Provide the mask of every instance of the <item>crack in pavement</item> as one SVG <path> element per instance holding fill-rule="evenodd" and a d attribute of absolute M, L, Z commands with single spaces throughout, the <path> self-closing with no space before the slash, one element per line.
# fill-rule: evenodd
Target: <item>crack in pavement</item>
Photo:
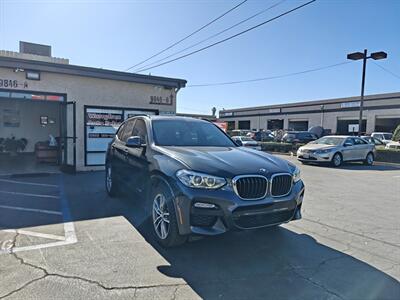
<path fill-rule="evenodd" d="M 366 235 L 354 232 L 341 228 L 323 223 L 319 221 L 314 220 L 309 218 L 302 218 L 305 220 L 309 222 L 318 224 L 322 226 L 326 226 L 326 227 L 334 229 L 340 231 L 352 234 L 360 237 L 378 242 L 388 245 L 392 246 L 393 247 L 400 248 L 400 245 L 395 244 L 371 237 L 367 236 Z"/>
<path fill-rule="evenodd" d="M 325 286 L 319 283 L 312 280 L 312 276 L 310 277 L 304 276 L 297 271 L 300 268 L 297 268 L 288 263 L 289 266 L 291 266 L 294 273 L 301 278 L 322 289 L 329 294 L 333 295 L 340 299 L 345 300 L 341 295 L 329 289 Z M 320 263 L 316 268 L 317 269 L 322 265 L 328 261 L 330 260 L 342 258 L 340 257 L 337 257 L 333 258 L 327 259 Z M 316 270 L 313 274 L 314 274 L 318 271 Z"/>
<path fill-rule="evenodd" d="M 188 283 L 168 284 L 151 285 L 141 286 L 133 286 L 111 287 L 107 286 L 97 281 L 90 279 L 77 276 L 67 275 L 52 273 L 48 272 L 45 268 L 26 262 L 23 258 L 18 256 L 16 252 L 13 252 L 17 238 L 20 234 L 17 232 L 12 242 L 12 246 L 9 251 L 12 256 L 18 261 L 22 264 L 43 272 L 43 275 L 37 278 L 31 280 L 27 282 L 20 287 L 0 297 L 0 299 L 4 299 L 22 290 L 28 286 L 36 282 L 44 279 L 48 277 L 57 277 L 67 279 L 79 280 L 83 281 L 87 283 L 96 285 L 101 288 L 108 291 L 117 290 L 127 290 L 131 289 L 134 290 L 134 298 L 136 295 L 137 290 L 161 287 L 176 287 L 176 292 L 180 286 L 184 286 Z"/>

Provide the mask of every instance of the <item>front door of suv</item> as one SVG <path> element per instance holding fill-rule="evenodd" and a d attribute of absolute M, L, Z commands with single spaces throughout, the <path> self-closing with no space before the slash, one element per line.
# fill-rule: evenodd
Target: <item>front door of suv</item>
<path fill-rule="evenodd" d="M 131 136 L 135 120 L 128 120 L 123 126 L 120 130 L 122 130 L 121 134 L 118 134 L 117 137 L 112 145 L 113 157 L 114 157 L 113 162 L 113 166 L 122 184 L 127 184 L 129 179 L 128 175 L 128 167 L 127 162 L 129 149 L 126 145 L 127 138 Z"/>
<path fill-rule="evenodd" d="M 137 119 L 133 128 L 132 136 L 136 136 L 140 137 L 142 146 L 135 148 L 129 148 L 128 153 L 127 161 L 129 170 L 129 177 L 131 186 L 136 192 L 141 193 L 145 190 L 146 183 L 149 178 L 149 163 L 147 159 L 146 153 L 148 149 L 148 138 L 146 124 L 143 119 Z"/>

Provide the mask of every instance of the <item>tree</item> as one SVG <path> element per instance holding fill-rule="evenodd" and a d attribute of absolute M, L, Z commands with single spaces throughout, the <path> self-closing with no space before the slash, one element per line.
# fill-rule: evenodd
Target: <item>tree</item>
<path fill-rule="evenodd" d="M 395 141 L 400 141 L 400 123 L 396 128 L 394 132 L 392 140 Z"/>

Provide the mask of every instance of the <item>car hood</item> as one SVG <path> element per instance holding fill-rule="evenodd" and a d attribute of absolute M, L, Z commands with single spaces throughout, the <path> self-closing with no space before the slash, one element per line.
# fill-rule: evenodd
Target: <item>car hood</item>
<path fill-rule="evenodd" d="M 164 153 L 188 166 L 191 169 L 200 172 L 223 177 L 231 178 L 237 175 L 248 174 L 258 174 L 269 177 L 272 173 L 287 172 L 291 171 L 287 161 L 272 155 L 263 152 L 242 147 L 175 147 L 169 146 L 167 147 L 162 147 Z"/>
<path fill-rule="evenodd" d="M 339 146 L 332 145 L 316 144 L 310 144 L 310 143 L 301 147 L 302 150 L 315 150 L 326 149 L 335 148 Z"/>

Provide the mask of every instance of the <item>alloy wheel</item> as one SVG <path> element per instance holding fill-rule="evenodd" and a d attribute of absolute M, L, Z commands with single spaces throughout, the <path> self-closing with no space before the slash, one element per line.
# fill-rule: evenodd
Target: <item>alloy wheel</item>
<path fill-rule="evenodd" d="M 159 238 L 164 240 L 164 239 L 168 238 L 170 221 L 169 216 L 170 216 L 165 196 L 162 194 L 157 194 L 154 199 L 153 202 L 152 214 L 153 220 L 153 226 L 155 231 Z"/>
<path fill-rule="evenodd" d="M 335 166 L 340 166 L 341 162 L 341 158 L 339 154 L 335 154 L 334 158 L 333 156 L 333 161 Z"/>

